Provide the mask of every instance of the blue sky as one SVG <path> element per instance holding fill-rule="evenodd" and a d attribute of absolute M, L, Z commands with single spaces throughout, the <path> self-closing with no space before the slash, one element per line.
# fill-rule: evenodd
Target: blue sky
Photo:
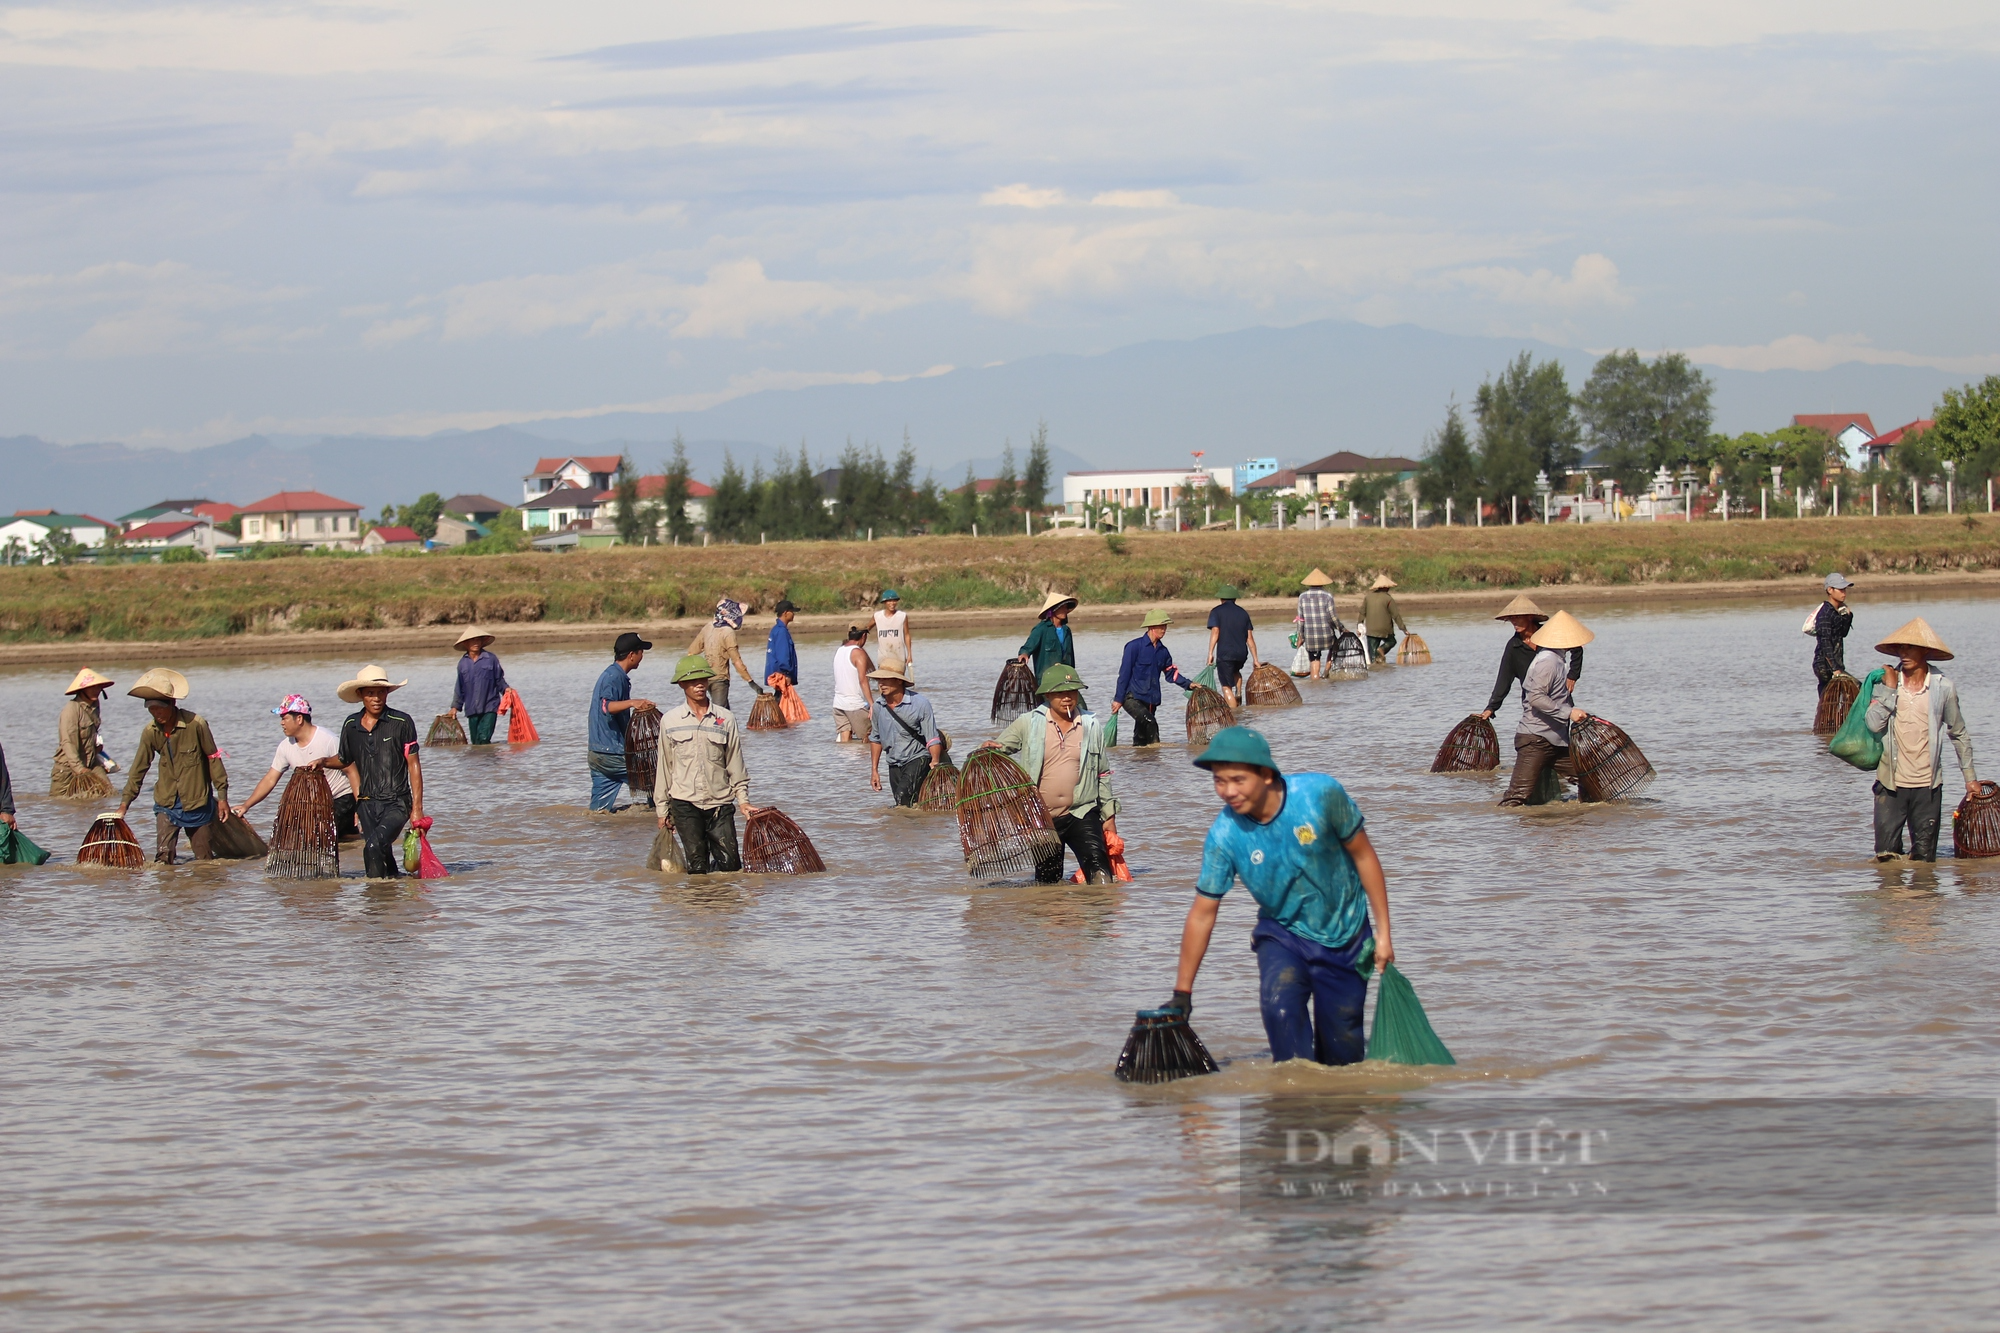
<path fill-rule="evenodd" d="M 192 446 L 249 433 L 418 432 L 565 413 L 687 409 L 760 388 L 907 378 L 946 368 L 1335 316 L 1599 348 L 1682 349 L 1718 367 L 1820 369 L 1852 361 L 1999 372 L 2000 8 L 1986 3 L 1393 3 L 869 4 L 176 3 L 86 1 L 0 11 L 0 433 Z"/>

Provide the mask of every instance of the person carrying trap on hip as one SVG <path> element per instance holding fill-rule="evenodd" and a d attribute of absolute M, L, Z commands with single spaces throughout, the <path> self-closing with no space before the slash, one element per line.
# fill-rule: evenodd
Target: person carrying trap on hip
<path fill-rule="evenodd" d="M 1059 840 L 1052 855 L 1036 865 L 1037 881 L 1054 884 L 1062 878 L 1064 845 L 1074 853 L 1088 883 L 1109 885 L 1115 878 L 1106 841 L 1107 832 L 1114 833 L 1119 804 L 1111 789 L 1100 718 L 1082 709 L 1083 682 L 1073 666 L 1058 663 L 1044 670 L 1037 690 L 1043 703 L 1013 721 L 989 746 L 1015 757 L 1038 791 Z"/>
<path fill-rule="evenodd" d="M 1239 878 L 1258 904 L 1258 920 L 1250 938 L 1260 972 L 1260 1004 L 1274 1062 L 1305 1059 L 1328 1065 L 1352 1064 L 1364 1058 L 1363 1014 L 1369 971 L 1394 959 L 1385 876 L 1357 806 L 1336 778 L 1320 773 L 1284 773 L 1277 766 L 1264 735 L 1247 727 L 1232 727 L 1219 732 L 1194 764 L 1208 770 L 1223 807 L 1208 832 L 1195 897 L 1185 921 L 1174 993 L 1165 1008 L 1191 1013 L 1194 982 L 1210 943 L 1222 900 Z"/>

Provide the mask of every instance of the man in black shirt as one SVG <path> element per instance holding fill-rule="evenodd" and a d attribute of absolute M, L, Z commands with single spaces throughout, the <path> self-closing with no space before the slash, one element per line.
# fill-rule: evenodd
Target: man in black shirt
<path fill-rule="evenodd" d="M 357 811 L 363 838 L 364 870 L 369 878 L 394 878 L 400 874 L 396 843 L 407 822 L 423 818 L 423 789 L 416 724 L 407 714 L 387 707 L 388 694 L 408 682 L 390 682 L 380 666 L 365 666 L 355 679 L 342 683 L 337 693 L 343 702 L 362 704 L 361 710 L 347 717 L 341 730 L 339 757 L 357 800 Z"/>
<path fill-rule="evenodd" d="M 1550 618 L 1528 597 L 1521 593 L 1494 619 L 1511 622 L 1516 632 L 1504 651 L 1495 685 L 1486 707 L 1479 716 L 1490 719 L 1505 702 L 1509 691 L 1525 674 L 1535 655 L 1535 649 L 1529 646 L 1524 637 Z M 1584 649 L 1578 647 L 1568 651 L 1567 685 L 1573 691 L 1581 675 Z"/>
<path fill-rule="evenodd" d="M 1233 707 L 1237 702 L 1235 688 L 1242 675 L 1245 662 L 1254 670 L 1258 664 L 1251 618 L 1236 602 L 1240 591 L 1232 585 L 1223 585 L 1217 589 L 1218 604 L 1210 613 L 1207 623 L 1210 630 L 1208 661 L 1216 666 L 1217 679 L 1223 694 Z"/>

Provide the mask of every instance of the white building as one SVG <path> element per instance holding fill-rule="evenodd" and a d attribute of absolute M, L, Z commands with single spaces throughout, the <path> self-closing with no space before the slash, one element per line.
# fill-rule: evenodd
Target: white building
<path fill-rule="evenodd" d="M 120 524 L 81 514 L 59 514 L 52 510 L 18 511 L 13 517 L 0 525 L 0 550 L 7 551 L 7 563 L 37 562 L 36 547 L 53 532 L 64 531 L 80 546 L 90 548 L 102 546 L 108 532 L 120 531 Z"/>
<path fill-rule="evenodd" d="M 360 506 L 316 491 L 280 492 L 241 509 L 243 545 L 283 543 L 314 549 L 323 548 L 354 550 L 360 548 Z"/>
<path fill-rule="evenodd" d="M 1185 468 L 1090 471 L 1065 473 L 1063 481 L 1063 501 L 1066 511 L 1077 515 L 1106 507 L 1164 509 L 1189 501 L 1190 495 L 1199 495 L 1211 482 L 1226 492 L 1233 491 L 1234 467 Z"/>
<path fill-rule="evenodd" d="M 234 554 L 240 543 L 225 532 L 219 532 L 205 516 L 157 518 L 129 529 L 123 536 L 124 545 L 135 549 L 161 552 L 177 547 L 191 547 L 212 558 L 219 553 Z"/>
<path fill-rule="evenodd" d="M 567 486 L 595 494 L 611 489 L 617 482 L 622 466 L 622 458 L 618 455 L 547 457 L 538 459 L 532 472 L 524 477 L 523 502 L 531 502 L 551 491 Z"/>

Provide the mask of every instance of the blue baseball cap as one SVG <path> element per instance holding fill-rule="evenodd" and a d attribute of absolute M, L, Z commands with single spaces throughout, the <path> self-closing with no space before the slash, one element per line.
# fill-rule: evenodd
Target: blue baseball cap
<path fill-rule="evenodd" d="M 1216 732 L 1202 755 L 1193 761 L 1195 766 L 1210 770 L 1217 763 L 1235 763 L 1263 767 L 1278 776 L 1283 776 L 1273 757 L 1267 740 L 1262 733 L 1244 726 L 1232 726 Z"/>

